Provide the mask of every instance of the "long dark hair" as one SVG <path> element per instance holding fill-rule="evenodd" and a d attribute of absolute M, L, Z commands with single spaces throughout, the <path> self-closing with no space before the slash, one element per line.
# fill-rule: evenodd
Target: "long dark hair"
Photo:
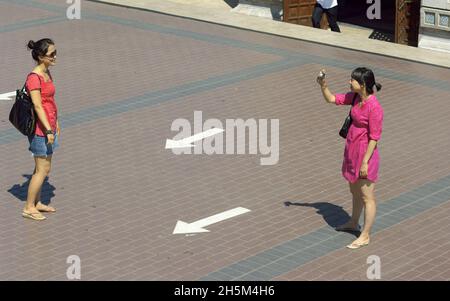
<path fill-rule="evenodd" d="M 381 91 L 382 85 L 375 81 L 375 77 L 373 72 L 369 69 L 364 67 L 359 67 L 352 71 L 351 78 L 357 81 L 360 85 L 364 85 L 367 93 L 370 95 L 374 93 L 373 87 L 375 86 L 378 92 L 380 89 Z"/>
<path fill-rule="evenodd" d="M 48 38 L 43 38 L 36 42 L 32 40 L 29 41 L 27 45 L 28 49 L 32 51 L 31 53 L 34 60 L 38 63 L 40 62 L 39 57 L 44 57 L 47 53 L 49 46 L 54 44 L 53 40 L 52 40 Z"/>

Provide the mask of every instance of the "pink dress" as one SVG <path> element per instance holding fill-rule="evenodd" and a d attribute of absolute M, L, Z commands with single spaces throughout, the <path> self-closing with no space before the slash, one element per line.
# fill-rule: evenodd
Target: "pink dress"
<path fill-rule="evenodd" d="M 351 183 L 355 183 L 359 178 L 359 174 L 362 162 L 368 147 L 369 140 L 374 140 L 378 141 L 381 137 L 383 118 L 383 110 L 375 95 L 371 94 L 361 107 L 359 107 L 360 96 L 356 96 L 355 103 L 351 110 L 352 123 L 349 129 L 345 145 L 344 158 L 342 166 L 342 174 L 345 179 Z M 378 147 L 376 147 L 368 163 L 368 172 L 367 181 L 376 182 L 378 178 L 379 163 L 380 161 Z M 335 101 L 336 105 L 351 105 L 355 93 L 351 92 L 346 94 L 339 94 L 335 95 Z"/>

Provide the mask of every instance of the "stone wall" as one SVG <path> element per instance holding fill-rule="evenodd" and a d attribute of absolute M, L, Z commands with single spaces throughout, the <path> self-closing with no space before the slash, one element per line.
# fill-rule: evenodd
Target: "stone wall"
<path fill-rule="evenodd" d="M 450 10 L 450 1 L 446 0 L 422 0 L 422 7 L 426 7 L 435 8 L 439 9 Z"/>
<path fill-rule="evenodd" d="M 272 19 L 277 20 L 281 20 L 283 5 L 283 0 L 239 0 L 239 4 L 231 11 L 235 12 L 240 13 Z"/>
<path fill-rule="evenodd" d="M 450 52 L 450 0 L 422 0 L 421 7 L 421 14 L 419 38 L 419 47 L 430 49 Z"/>

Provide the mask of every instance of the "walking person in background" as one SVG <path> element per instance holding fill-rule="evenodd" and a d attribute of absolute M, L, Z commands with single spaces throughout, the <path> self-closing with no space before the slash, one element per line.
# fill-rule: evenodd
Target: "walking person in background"
<path fill-rule="evenodd" d="M 55 208 L 46 205 L 41 202 L 41 189 L 44 182 L 50 171 L 51 167 L 52 154 L 58 146 L 58 141 L 60 134 L 60 130 L 57 113 L 57 107 L 54 98 L 55 92 L 55 88 L 49 67 L 56 65 L 56 48 L 54 42 L 50 39 L 45 38 L 35 42 L 30 40 L 27 45 L 37 65 L 27 77 L 26 84 L 26 91 L 31 97 L 36 115 L 36 127 L 34 135 L 29 136 L 28 139 L 30 144 L 29 149 L 33 153 L 35 164 L 35 169 L 29 184 L 26 203 L 22 213 L 23 217 L 35 220 L 43 220 L 47 218 L 40 212 L 56 212 Z"/>
<path fill-rule="evenodd" d="M 380 159 L 377 145 L 381 137 L 383 118 L 383 110 L 374 93 L 374 86 L 379 92 L 381 85 L 375 81 L 375 77 L 372 71 L 366 68 L 357 68 L 351 73 L 350 85 L 351 93 L 333 95 L 328 88 L 324 77 L 318 77 L 317 81 L 321 87 L 321 90 L 326 101 L 338 105 L 352 105 L 351 112 L 352 122 L 347 134 L 342 169 L 342 175 L 349 183 L 350 190 L 352 194 L 353 206 L 351 220 L 335 229 L 339 231 L 359 231 L 359 218 L 364 207 L 364 226 L 359 237 L 346 247 L 356 249 L 369 244 L 370 239 L 369 235 L 376 216 L 376 205 L 374 191 L 376 182 L 378 178 L 379 163 Z"/>
<path fill-rule="evenodd" d="M 313 11 L 312 18 L 313 27 L 320 28 L 320 23 L 324 12 L 327 16 L 328 22 L 332 31 L 336 32 L 340 32 L 340 29 L 337 23 L 338 11 L 338 0 L 317 0 L 316 4 Z"/>

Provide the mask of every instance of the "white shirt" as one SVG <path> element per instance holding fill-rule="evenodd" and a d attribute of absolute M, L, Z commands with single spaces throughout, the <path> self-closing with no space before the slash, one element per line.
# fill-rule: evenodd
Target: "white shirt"
<path fill-rule="evenodd" d="M 338 1 L 336 0 L 317 0 L 317 3 L 321 5 L 324 9 L 329 9 L 334 7 L 338 5 Z"/>

